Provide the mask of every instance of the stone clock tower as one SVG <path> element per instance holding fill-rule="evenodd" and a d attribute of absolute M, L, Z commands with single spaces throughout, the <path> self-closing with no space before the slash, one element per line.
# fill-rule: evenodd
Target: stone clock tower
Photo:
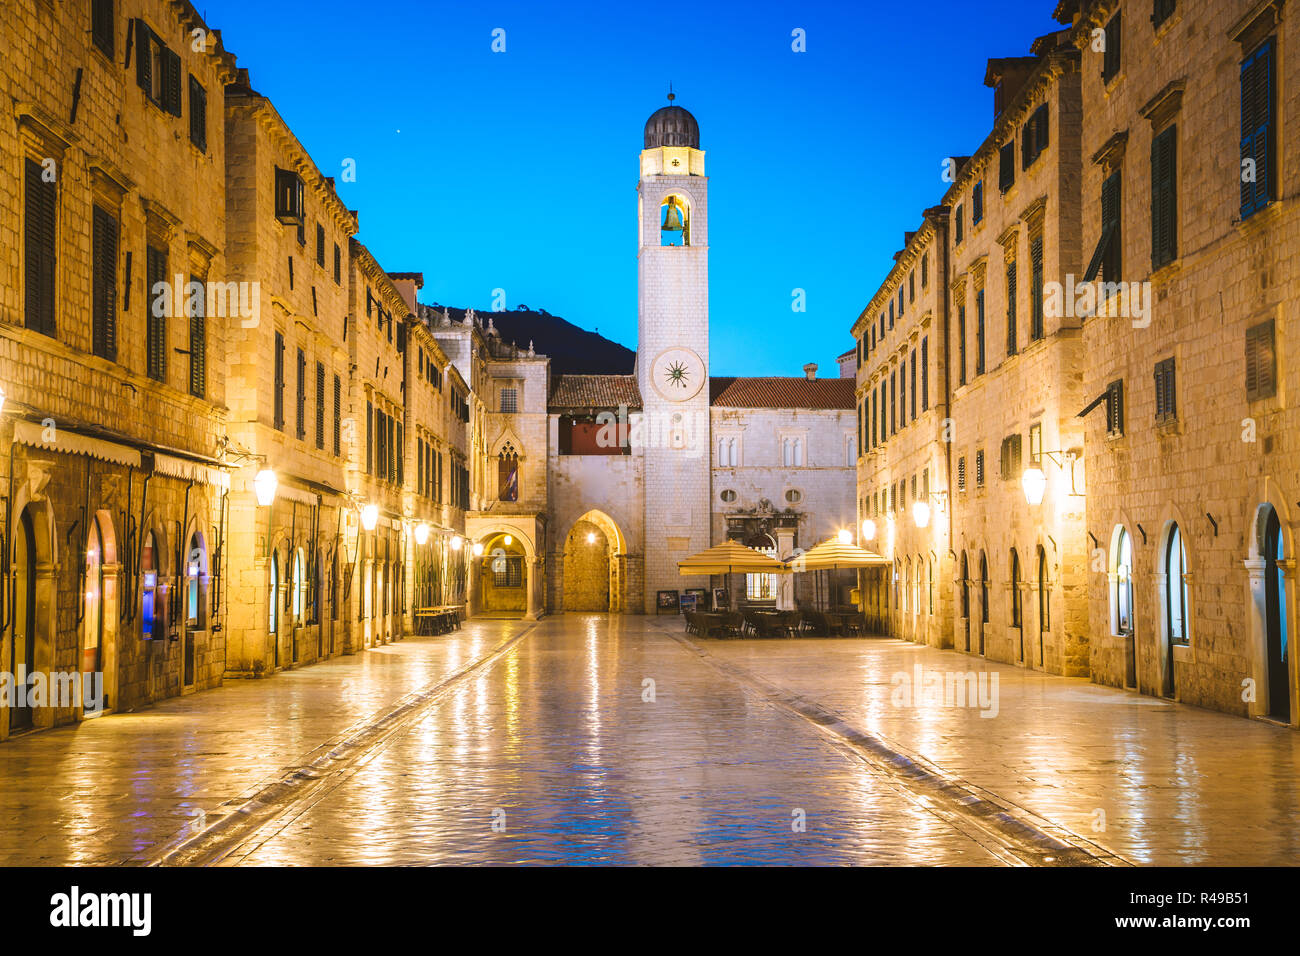
<path fill-rule="evenodd" d="M 640 161 L 638 235 L 638 333 L 637 378 L 644 409 L 642 436 L 645 447 L 645 580 L 647 613 L 655 613 L 657 591 L 709 586 L 708 578 L 682 578 L 675 563 L 711 546 L 710 482 L 708 272 L 708 224 L 707 183 L 697 121 L 686 109 L 669 105 L 655 112 L 646 123 Z"/>

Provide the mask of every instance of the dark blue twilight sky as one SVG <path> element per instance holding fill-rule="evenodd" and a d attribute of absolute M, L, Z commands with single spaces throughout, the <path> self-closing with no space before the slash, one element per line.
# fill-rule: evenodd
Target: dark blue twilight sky
<path fill-rule="evenodd" d="M 250 74 L 253 87 L 270 98 L 325 174 L 339 176 L 345 157 L 357 160 L 357 182 L 338 184 L 343 201 L 360 212 L 360 237 L 389 271 L 423 271 L 425 301 L 489 310 L 494 288 L 504 288 L 508 306 L 540 307 L 633 348 L 636 340 L 636 184 L 644 121 L 665 99 L 668 81 L 699 122 L 710 182 L 711 364 L 714 375 L 797 375 L 808 360 L 834 376 L 834 358 L 852 345 L 849 328 L 887 271 L 903 236 L 942 195 L 941 159 L 974 151 L 992 124 L 992 93 L 982 82 L 988 57 L 1026 55 L 1032 38 L 1055 29 L 1052 0 L 984 0 L 979 16 L 962 0 L 853 3 L 803 2 L 419 2 L 415 0 L 197 0 L 197 6 Z M 791 312 L 792 289 L 806 289 L 807 313 Z M 791 52 L 793 29 L 806 30 L 807 53 Z M 506 53 L 491 52 L 494 28 L 506 30 Z"/>

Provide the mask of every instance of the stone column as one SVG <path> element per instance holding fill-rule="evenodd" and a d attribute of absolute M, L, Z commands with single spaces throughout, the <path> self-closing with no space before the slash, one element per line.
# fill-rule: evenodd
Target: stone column
<path fill-rule="evenodd" d="M 527 612 L 525 616 L 526 620 L 535 621 L 539 619 L 543 613 L 542 588 L 542 577 L 544 563 L 541 558 L 535 557 L 528 560 L 527 597 Z"/>

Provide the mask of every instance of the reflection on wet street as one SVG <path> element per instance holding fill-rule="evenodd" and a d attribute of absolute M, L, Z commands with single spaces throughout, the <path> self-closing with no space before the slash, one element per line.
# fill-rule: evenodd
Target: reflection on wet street
<path fill-rule="evenodd" d="M 984 865 L 1032 861 L 1022 842 L 970 816 L 971 794 L 1037 828 L 1135 863 L 1256 864 L 1295 862 L 1296 737 L 1288 730 L 892 640 L 684 641 L 677 619 L 568 615 L 526 622 L 476 621 L 451 636 L 415 639 L 259 681 L 231 682 L 219 690 L 0 743 L 0 864 L 159 862 L 178 839 L 217 832 L 212 823 L 279 779 L 328 755 L 347 754 L 228 839 L 218 858 L 226 865 L 334 865 L 463 863 Z M 996 709 L 899 698 L 899 674 L 919 675 L 917 669 L 998 675 Z"/>

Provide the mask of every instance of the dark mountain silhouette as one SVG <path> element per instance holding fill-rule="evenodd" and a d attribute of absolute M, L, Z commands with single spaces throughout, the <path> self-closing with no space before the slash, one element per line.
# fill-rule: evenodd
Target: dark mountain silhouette
<path fill-rule="evenodd" d="M 531 341 L 536 352 L 551 358 L 551 375 L 574 374 L 630 374 L 634 370 L 635 352 L 594 332 L 583 329 L 542 309 L 534 310 L 521 306 L 514 310 L 502 312 L 476 311 L 477 318 L 485 330 L 490 320 L 503 342 L 514 344 L 525 351 Z M 446 307 L 452 321 L 463 321 L 465 309 Z M 440 311 L 444 306 L 434 305 L 435 310 Z"/>

